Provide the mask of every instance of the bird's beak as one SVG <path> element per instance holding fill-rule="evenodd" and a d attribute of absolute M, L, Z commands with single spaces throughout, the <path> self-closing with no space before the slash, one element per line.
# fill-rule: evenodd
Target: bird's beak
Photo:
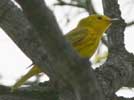
<path fill-rule="evenodd" d="M 118 18 L 112 18 L 111 21 L 113 23 L 120 21 L 120 19 Z"/>

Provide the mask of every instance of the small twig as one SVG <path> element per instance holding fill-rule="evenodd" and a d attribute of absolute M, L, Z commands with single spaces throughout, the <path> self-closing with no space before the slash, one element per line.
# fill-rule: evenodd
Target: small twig
<path fill-rule="evenodd" d="M 33 63 L 29 65 L 26 67 L 28 68 L 34 65 L 34 63 Z"/>
<path fill-rule="evenodd" d="M 92 3 L 91 0 L 86 0 L 85 5 L 85 6 L 81 4 L 76 3 L 78 4 L 72 3 L 68 3 L 64 1 L 60 0 L 57 1 L 59 2 L 54 4 L 54 5 L 67 6 L 71 6 L 76 7 L 83 8 L 88 12 L 91 14 L 96 14 L 96 12 Z"/>
<path fill-rule="evenodd" d="M 63 4 L 59 3 L 55 3 L 54 5 L 67 6 L 72 6 L 77 7 L 84 8 L 82 5 L 78 4 L 66 3 L 61 3 Z"/>
<path fill-rule="evenodd" d="M 86 0 L 86 4 L 84 5 L 86 5 L 85 9 L 86 9 L 88 13 L 92 14 L 96 14 L 96 12 L 94 8 L 94 5 L 93 5 L 91 0 Z"/>
<path fill-rule="evenodd" d="M 134 21 L 127 23 L 127 27 L 134 25 Z"/>
<path fill-rule="evenodd" d="M 65 2 L 60 0 L 60 2 L 54 4 L 54 5 L 67 6 L 72 6 L 81 8 L 85 8 L 83 5 L 70 3 Z"/>

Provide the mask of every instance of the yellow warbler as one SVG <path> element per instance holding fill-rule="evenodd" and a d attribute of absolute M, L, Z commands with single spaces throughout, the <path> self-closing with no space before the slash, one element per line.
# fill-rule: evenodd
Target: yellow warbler
<path fill-rule="evenodd" d="M 106 30 L 111 24 L 113 20 L 113 19 L 110 18 L 104 15 L 93 15 L 89 16 L 81 20 L 80 21 L 77 26 L 76 28 L 75 28 L 67 34 L 66 33 L 65 37 L 67 40 L 72 46 L 75 50 L 80 56 L 80 57 L 85 58 L 89 58 L 93 55 L 97 48 L 103 34 Z M 17 82 L 16 83 L 12 88 L 12 91 L 16 89 L 22 85 L 25 81 L 34 75 L 36 75 L 41 72 L 41 71 L 37 65 L 34 65 L 32 69 Z"/>

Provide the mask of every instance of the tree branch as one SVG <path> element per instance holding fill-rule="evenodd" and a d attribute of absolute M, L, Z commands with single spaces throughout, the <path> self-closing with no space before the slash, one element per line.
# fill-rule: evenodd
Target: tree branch
<path fill-rule="evenodd" d="M 80 1 L 75 1 L 78 3 L 68 3 L 62 0 L 58 0 L 58 3 L 53 4 L 55 5 L 66 6 L 72 6 L 80 8 L 84 8 L 88 13 L 92 14 L 96 14 L 96 12 L 93 5 L 91 0 L 85 0 L 85 3 L 83 4 L 80 3 Z"/>
<path fill-rule="evenodd" d="M 86 9 L 89 14 L 90 12 L 90 16 L 92 14 L 96 14 L 97 13 L 94 8 L 94 5 L 92 4 L 92 0 L 86 0 L 85 5 L 85 9 Z"/>
<path fill-rule="evenodd" d="M 101 94 L 99 86 L 98 87 L 97 82 L 92 69 L 88 70 L 89 69 L 89 65 L 87 61 L 86 62 L 81 60 L 69 46 L 64 39 L 64 38 L 61 34 L 61 32 L 57 30 L 59 28 L 54 26 L 55 21 L 52 22 L 51 20 L 54 19 L 54 18 L 51 11 L 45 5 L 43 0 L 32 0 L 26 1 L 22 0 L 18 0 L 26 16 L 33 26 L 38 32 L 41 36 L 44 41 L 45 48 L 46 50 L 48 55 L 48 59 L 41 59 L 44 61 L 46 60 L 47 64 L 51 64 L 51 67 L 54 71 L 56 76 L 61 78 L 58 78 L 64 82 L 64 85 L 68 85 L 66 88 L 65 86 L 61 87 L 61 82 L 60 84 L 60 88 L 63 88 L 65 89 L 61 91 L 66 91 L 66 89 L 69 95 L 67 97 L 66 92 L 64 93 L 65 92 L 61 92 L 61 98 L 68 99 L 66 98 L 70 98 L 71 95 L 73 100 L 76 98 L 81 98 L 81 100 L 88 100 L 89 98 L 93 98 L 91 99 L 95 100 L 99 97 L 99 99 L 102 99 L 102 94 Z M 73 93 L 74 92 L 72 91 L 77 91 L 78 94 L 72 95 L 71 92 Z M 88 95 L 91 93 L 92 95 L 92 93 L 96 95 L 96 96 Z M 71 91 L 67 89 L 71 87 L 72 88 Z M 98 91 L 98 92 L 99 93 L 97 97 L 96 93 Z M 90 89 L 93 85 L 94 89 Z M 44 72 L 45 71 L 45 67 L 41 67 L 44 68 Z M 34 12 L 30 12 L 34 10 Z M 45 63 L 42 64 L 45 65 Z M 83 68 L 81 67 L 82 65 L 83 67 Z M 80 86 L 84 85 L 83 86 L 83 87 Z M 60 55 L 59 53 L 60 50 Z M 36 5 L 36 9 L 35 7 Z M 47 29 L 46 27 L 47 25 Z M 62 60 L 62 64 L 61 62 Z"/>
<path fill-rule="evenodd" d="M 127 23 L 127 27 L 134 25 L 134 21 Z"/>
<path fill-rule="evenodd" d="M 57 83 L 56 87 L 59 94 L 60 99 L 69 100 L 75 100 L 79 99 L 84 100 L 89 100 L 90 97 L 93 100 L 99 100 L 97 99 L 104 100 L 103 95 L 94 75 L 93 71 L 89 65 L 88 61 L 80 59 L 72 49 L 70 46 L 64 39 L 53 15 L 51 11 L 48 9 L 43 0 L 17 0 L 18 2 L 21 6 L 25 15 L 23 15 L 22 11 L 17 8 L 11 1 L 7 0 L 0 0 L 1 3 L 2 2 L 4 2 L 6 6 L 2 6 L 0 2 L 0 5 L 0 14 L 2 19 L 0 25 L 4 30 L 15 42 L 26 54 L 35 64 L 39 65 L 44 72 L 47 73 L 51 80 Z"/>
<path fill-rule="evenodd" d="M 121 20 L 116 23 L 113 23 L 111 28 L 107 31 L 108 37 L 108 41 L 109 55 L 108 59 L 105 64 L 101 66 L 102 67 L 96 69 L 96 73 L 99 81 L 102 86 L 104 93 L 107 98 L 109 98 L 120 88 L 128 83 L 131 79 L 133 75 L 132 69 L 132 65 L 133 66 L 129 59 L 130 55 L 125 49 L 124 44 L 124 32 L 123 34 L 126 25 L 121 17 L 121 13 L 119 9 L 118 0 L 102 0 L 103 2 L 103 6 L 105 15 L 110 16 L 112 18 L 118 18 Z"/>
<path fill-rule="evenodd" d="M 52 88 L 45 85 L 46 86 L 42 85 L 44 86 L 33 86 L 24 88 L 24 87 L 12 93 L 10 92 L 10 88 L 5 86 L 0 86 L 0 100 L 45 100 L 43 99 L 48 100 L 58 100 L 58 94 L 56 90 Z"/>
<path fill-rule="evenodd" d="M 72 6 L 81 8 L 85 8 L 83 5 L 71 3 L 68 3 L 64 1 L 59 0 L 61 1 L 57 1 L 59 2 L 54 4 L 54 5 L 65 6 Z"/>

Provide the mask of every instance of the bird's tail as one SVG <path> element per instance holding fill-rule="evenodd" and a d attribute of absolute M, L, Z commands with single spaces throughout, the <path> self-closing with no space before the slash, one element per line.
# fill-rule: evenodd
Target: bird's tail
<path fill-rule="evenodd" d="M 11 88 L 11 92 L 15 91 L 17 89 L 22 85 L 30 78 L 33 76 L 38 74 L 42 72 L 37 65 L 34 65 L 31 70 L 19 79 Z"/>

